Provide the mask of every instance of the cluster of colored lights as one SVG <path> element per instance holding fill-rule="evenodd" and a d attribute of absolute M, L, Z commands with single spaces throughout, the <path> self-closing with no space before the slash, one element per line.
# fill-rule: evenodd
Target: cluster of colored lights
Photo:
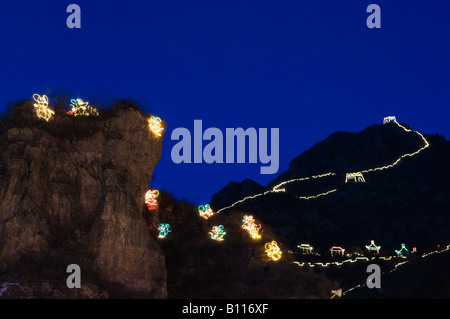
<path fill-rule="evenodd" d="M 165 129 L 162 127 L 161 126 L 161 120 L 159 117 L 151 116 L 148 120 L 149 128 L 154 134 L 160 137 L 161 136 L 161 132 Z"/>
<path fill-rule="evenodd" d="M 150 210 L 157 210 L 158 208 L 158 203 L 156 199 L 158 197 L 159 193 L 159 191 L 157 190 L 148 190 L 145 195 L 145 203 L 147 206 L 149 211 Z"/>
<path fill-rule="evenodd" d="M 372 239 L 370 245 L 367 245 L 365 246 L 367 250 L 369 250 L 371 252 L 376 252 L 376 253 L 378 256 L 381 246 L 379 246 L 375 245 L 374 239 L 373 241 Z"/>
<path fill-rule="evenodd" d="M 169 224 L 160 224 L 158 228 L 159 232 L 158 238 L 164 238 L 169 234 L 167 233 L 171 232 Z"/>
<path fill-rule="evenodd" d="M 204 205 L 202 205 L 198 206 L 198 211 L 200 216 L 203 218 L 207 219 L 213 215 L 214 213 L 210 207 L 209 203 Z"/>
<path fill-rule="evenodd" d="M 403 242 L 401 245 L 401 249 L 399 250 L 395 250 L 395 252 L 398 256 L 402 256 L 406 254 L 407 253 L 409 253 L 409 250 L 407 249 L 405 244 Z"/>
<path fill-rule="evenodd" d="M 34 94 L 33 97 L 36 103 L 35 102 L 34 106 L 36 109 L 36 115 L 41 119 L 48 121 L 51 119 L 54 113 L 49 107 L 48 102 L 48 98 L 45 94 L 42 97 L 38 94 Z"/>
<path fill-rule="evenodd" d="M 302 244 L 297 246 L 302 252 L 308 254 L 312 253 L 313 249 L 313 247 L 308 244 Z"/>
<path fill-rule="evenodd" d="M 253 216 L 249 215 L 244 215 L 242 222 L 243 222 L 242 228 L 248 231 L 252 239 L 260 239 L 261 237 L 261 235 L 259 233 L 259 231 L 261 227 L 261 225 L 256 225 Z"/>
<path fill-rule="evenodd" d="M 71 110 L 66 113 L 71 115 L 78 116 L 89 116 L 91 115 L 98 116 L 99 114 L 98 110 L 88 105 L 90 103 L 86 101 L 84 101 L 80 98 L 76 98 L 78 99 L 72 99 L 71 102 L 72 110 Z"/>
<path fill-rule="evenodd" d="M 341 247 L 338 246 L 334 246 L 330 248 L 330 251 L 332 256 L 337 255 L 339 255 L 344 256 L 345 252 L 345 249 Z"/>
<path fill-rule="evenodd" d="M 218 241 L 222 241 L 225 239 L 223 238 L 226 234 L 227 233 L 223 231 L 224 227 L 223 225 L 218 225 L 220 226 L 213 226 L 211 231 L 209 233 L 211 237 L 211 239 Z"/>
<path fill-rule="evenodd" d="M 272 241 L 265 244 L 265 252 L 266 252 L 268 257 L 272 259 L 274 261 L 276 261 L 280 259 L 282 255 L 282 252 L 278 245 L 276 241 Z"/>

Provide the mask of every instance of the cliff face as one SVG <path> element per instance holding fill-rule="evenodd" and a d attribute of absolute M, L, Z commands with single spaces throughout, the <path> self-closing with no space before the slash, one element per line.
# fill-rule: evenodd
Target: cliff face
<path fill-rule="evenodd" d="M 46 122 L 33 118 L 33 103 L 26 102 L 15 109 L 8 125 L 4 125 L 1 141 L 0 178 L 0 272 L 23 271 L 41 273 L 60 281 L 65 285 L 66 267 L 70 264 L 78 264 L 81 268 L 83 280 L 94 281 L 107 289 L 123 292 L 119 296 L 162 298 L 167 297 L 165 260 L 158 243 L 151 237 L 141 213 L 144 205 L 144 196 L 162 151 L 162 137 L 157 137 L 148 130 L 147 115 L 135 109 L 124 107 L 97 118 L 75 118 L 57 110 L 53 120 Z"/>

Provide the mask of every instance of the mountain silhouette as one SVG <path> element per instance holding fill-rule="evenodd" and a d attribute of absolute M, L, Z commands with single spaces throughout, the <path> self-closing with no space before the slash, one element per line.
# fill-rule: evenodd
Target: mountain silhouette
<path fill-rule="evenodd" d="M 391 254 L 404 243 L 409 247 L 417 247 L 425 251 L 439 244 L 447 243 L 450 238 L 450 189 L 449 178 L 450 142 L 440 135 L 423 135 L 400 123 L 394 122 L 383 125 L 373 125 L 358 133 L 336 132 L 293 159 L 288 169 L 267 185 L 263 191 L 250 197 L 231 197 L 230 185 L 220 191 L 222 202 L 235 203 L 220 206 L 213 200 L 212 207 L 220 213 L 231 214 L 237 211 L 251 213 L 264 222 L 271 225 L 275 233 L 294 248 L 301 243 L 309 243 L 325 252 L 334 244 L 362 249 L 373 239 Z M 365 182 L 346 181 L 346 173 L 361 172 Z M 224 199 L 222 194 L 230 194 L 230 198 Z"/>

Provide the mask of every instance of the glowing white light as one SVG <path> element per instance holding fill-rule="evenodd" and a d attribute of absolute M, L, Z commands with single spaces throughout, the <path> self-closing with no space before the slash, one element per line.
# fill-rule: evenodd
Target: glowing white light
<path fill-rule="evenodd" d="M 396 122 L 396 117 L 394 116 L 386 116 L 388 117 L 384 117 L 383 122 L 383 124 L 386 124 L 392 122 Z"/>
<path fill-rule="evenodd" d="M 371 239 L 371 241 L 370 245 L 367 245 L 365 246 L 367 250 L 372 251 L 376 251 L 376 254 L 379 254 L 379 249 L 380 251 L 381 246 L 376 246 L 373 239 L 372 241 Z"/>
<path fill-rule="evenodd" d="M 345 183 L 346 183 L 351 180 L 353 180 L 355 182 L 365 182 L 365 180 L 362 173 L 360 172 L 356 172 L 352 173 L 346 173 L 346 178 Z"/>

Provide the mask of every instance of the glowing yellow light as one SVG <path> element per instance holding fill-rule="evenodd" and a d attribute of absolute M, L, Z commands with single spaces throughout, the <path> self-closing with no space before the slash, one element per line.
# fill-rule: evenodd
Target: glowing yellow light
<path fill-rule="evenodd" d="M 88 105 L 90 103 L 86 101 L 84 101 L 80 98 L 76 98 L 78 99 L 72 99 L 71 102 L 72 110 L 66 113 L 77 116 L 88 116 L 93 115 L 98 116 L 99 114 L 98 110 Z"/>
<path fill-rule="evenodd" d="M 165 129 L 162 127 L 161 126 L 161 119 L 158 117 L 152 116 L 148 119 L 149 127 L 149 128 L 155 135 L 160 136 L 161 136 L 161 132 Z"/>
<path fill-rule="evenodd" d="M 213 226 L 212 230 L 209 233 L 211 237 L 211 239 L 219 241 L 223 241 L 224 239 L 224 235 L 226 235 L 226 232 L 223 231 L 223 225 L 218 225 L 220 226 Z"/>
<path fill-rule="evenodd" d="M 268 257 L 275 261 L 279 260 L 281 258 L 282 252 L 278 245 L 276 241 L 272 241 L 265 244 L 265 252 L 267 253 Z"/>
<path fill-rule="evenodd" d="M 147 206 L 149 210 L 157 210 L 158 208 L 158 203 L 156 199 L 158 197 L 159 193 L 159 191 L 157 190 L 148 190 L 145 195 L 145 203 Z"/>
<path fill-rule="evenodd" d="M 365 182 L 365 180 L 361 172 L 355 172 L 353 173 L 346 173 L 346 178 L 345 183 L 346 183 L 351 180 L 353 180 L 355 182 Z"/>
<path fill-rule="evenodd" d="M 242 223 L 243 222 L 244 223 L 242 226 L 242 228 L 248 231 L 252 239 L 259 239 L 261 238 L 261 234 L 260 236 L 259 231 L 261 227 L 261 225 L 256 225 L 253 216 L 249 215 L 244 215 Z"/>
<path fill-rule="evenodd" d="M 214 213 L 210 207 L 209 203 L 204 205 L 202 205 L 198 206 L 199 215 L 203 218 L 207 219 L 213 215 Z"/>
<path fill-rule="evenodd" d="M 45 94 L 41 97 L 39 94 L 35 94 L 34 93 L 33 98 L 37 103 L 33 104 L 36 109 L 36 115 L 40 118 L 49 121 L 52 117 L 54 113 L 48 106 L 48 98 Z"/>

